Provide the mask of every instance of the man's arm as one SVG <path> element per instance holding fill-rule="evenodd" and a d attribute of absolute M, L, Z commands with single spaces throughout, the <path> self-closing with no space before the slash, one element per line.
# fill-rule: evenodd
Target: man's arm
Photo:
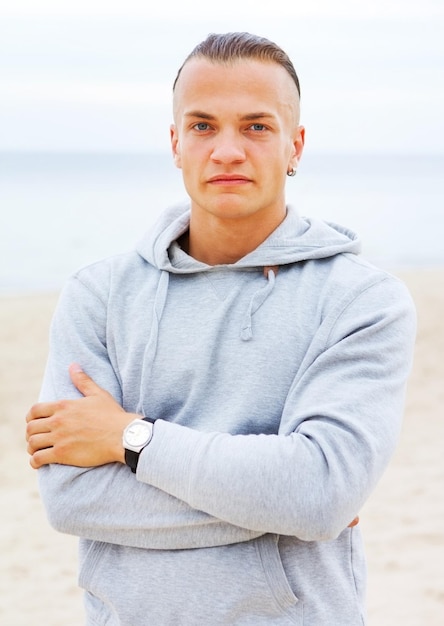
<path fill-rule="evenodd" d="M 235 527 L 194 508 L 171 495 L 150 485 L 137 481 L 129 468 L 121 463 L 113 462 L 116 447 L 121 447 L 120 437 L 112 439 L 112 421 L 117 420 L 120 432 L 129 418 L 122 408 L 123 400 L 117 365 L 112 363 L 107 345 L 107 314 L 105 298 L 75 278 L 69 281 L 62 294 L 51 326 L 50 349 L 41 395 L 42 402 L 30 412 L 34 425 L 29 427 L 33 438 L 32 449 L 41 450 L 30 463 L 39 468 L 40 492 L 50 521 L 57 530 L 90 539 L 137 547 L 157 549 L 176 549 L 222 545 L 248 540 L 263 533 Z M 68 371 L 70 363 L 78 360 L 94 377 L 103 389 L 104 412 L 93 409 L 97 398 L 81 399 L 82 393 L 71 381 Z M 61 454 L 69 448 L 69 442 L 80 437 L 83 462 L 78 459 L 78 466 L 60 464 L 62 457 L 55 461 L 52 453 Z M 72 420 L 73 432 L 69 434 L 68 422 L 65 418 L 65 408 L 73 418 L 72 403 L 78 399 L 87 414 L 86 421 L 92 426 L 93 434 L 82 430 L 82 424 Z M 93 469 L 87 465 L 85 454 L 98 444 L 93 441 L 97 434 L 102 444 L 116 441 L 98 461 L 99 466 Z M 47 416 L 57 425 L 58 446 L 54 449 L 47 439 Z M 97 416 L 101 422 L 101 427 L 95 426 L 92 419 Z M 74 378 L 81 379 L 81 374 L 74 368 Z M 106 291 L 106 281 L 102 280 L 103 290 Z M 105 425 L 106 433 L 98 434 Z"/>
<path fill-rule="evenodd" d="M 150 485 L 136 481 L 133 473 L 124 463 L 124 449 L 122 445 L 123 428 L 138 415 L 125 413 L 111 396 L 75 367 L 71 375 L 78 388 L 86 394 L 85 398 L 51 403 L 38 403 L 27 414 L 27 438 L 31 466 L 39 470 L 40 488 L 50 521 L 57 530 L 86 538 L 143 548 L 160 549 L 182 549 L 223 545 L 249 540 L 264 533 L 239 528 L 194 509 L 184 502 Z"/>

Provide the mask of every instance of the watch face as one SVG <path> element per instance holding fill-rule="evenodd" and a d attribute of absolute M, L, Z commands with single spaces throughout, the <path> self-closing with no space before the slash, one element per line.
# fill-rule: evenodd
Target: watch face
<path fill-rule="evenodd" d="M 148 442 L 151 436 L 152 429 L 150 424 L 140 419 L 140 423 L 133 423 L 126 429 L 125 434 L 125 441 L 128 445 L 136 447 L 141 446 Z"/>

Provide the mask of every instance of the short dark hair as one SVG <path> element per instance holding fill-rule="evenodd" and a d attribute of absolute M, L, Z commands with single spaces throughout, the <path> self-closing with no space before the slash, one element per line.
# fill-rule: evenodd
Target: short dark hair
<path fill-rule="evenodd" d="M 186 63 L 193 58 L 204 58 L 213 62 L 228 63 L 241 59 L 250 59 L 273 62 L 279 64 L 288 72 L 295 84 L 300 98 L 300 85 L 298 77 L 292 62 L 286 53 L 276 44 L 266 38 L 254 35 L 247 32 L 232 32 L 224 34 L 219 34 L 211 33 L 205 40 L 198 44 L 186 58 L 179 70 L 173 85 L 174 90 L 182 70 Z"/>

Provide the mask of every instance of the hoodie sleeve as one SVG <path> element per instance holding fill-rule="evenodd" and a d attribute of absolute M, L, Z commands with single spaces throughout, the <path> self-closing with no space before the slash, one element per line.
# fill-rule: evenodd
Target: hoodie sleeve
<path fill-rule="evenodd" d="M 142 548 L 163 549 L 180 549 L 224 545 L 249 540 L 263 533 L 240 528 L 198 510 L 172 495 L 149 484 L 136 481 L 129 468 L 119 463 L 93 468 L 83 468 L 54 464 L 42 467 L 38 472 L 41 496 L 50 522 L 57 530 L 89 539 Z M 50 349 L 40 400 L 47 401 L 78 398 L 80 394 L 71 383 L 67 368 L 72 361 L 80 362 L 97 383 L 113 395 L 117 402 L 122 403 L 122 395 L 118 377 L 109 357 L 106 342 L 106 304 L 102 296 L 86 288 L 78 278 L 73 278 L 63 291 L 51 326 Z"/>
<path fill-rule="evenodd" d="M 220 520 L 252 530 L 294 536 L 307 541 L 334 539 L 357 515 L 385 469 L 394 451 L 400 431 L 406 384 L 411 365 L 415 331 L 415 315 L 412 301 L 403 284 L 391 277 L 379 277 L 356 292 L 338 299 L 338 304 L 323 322 L 313 347 L 309 349 L 289 392 L 278 435 L 233 435 L 222 433 L 201 433 L 173 423 L 158 420 L 151 444 L 142 452 L 137 475 L 139 480 L 152 485 Z"/>

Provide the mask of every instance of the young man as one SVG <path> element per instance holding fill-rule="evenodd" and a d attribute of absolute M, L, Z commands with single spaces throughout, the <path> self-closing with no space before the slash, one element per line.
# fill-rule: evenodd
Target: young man
<path fill-rule="evenodd" d="M 400 281 L 360 259 L 357 238 L 346 229 L 302 217 L 285 204 L 285 176 L 294 174 L 304 145 L 304 130 L 299 124 L 299 82 L 289 58 L 272 42 L 244 33 L 209 36 L 186 60 L 175 83 L 172 149 L 176 165 L 181 168 L 190 203 L 166 211 L 153 232 L 144 238 L 135 252 L 106 260 L 79 271 L 64 289 L 52 326 L 50 354 L 40 402 L 28 414 L 27 438 L 32 467 L 39 468 L 41 491 L 53 527 L 80 537 L 80 584 L 84 589 L 88 626 L 243 625 L 355 626 L 365 623 L 365 568 L 362 541 L 356 516 L 386 467 L 397 441 L 414 338 L 415 318 L 410 298 Z"/>

